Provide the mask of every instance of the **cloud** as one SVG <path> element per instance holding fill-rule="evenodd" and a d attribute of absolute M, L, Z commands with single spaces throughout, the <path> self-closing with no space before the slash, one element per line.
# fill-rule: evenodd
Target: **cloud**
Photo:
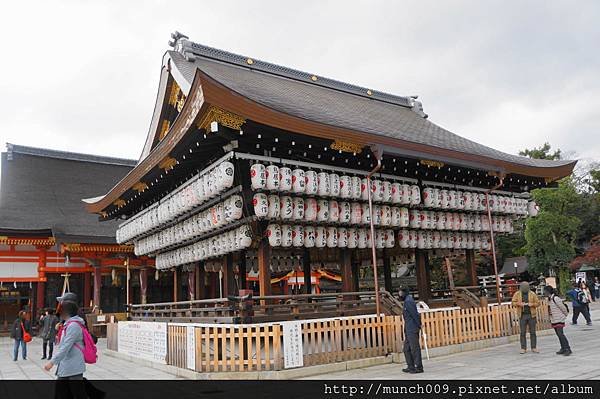
<path fill-rule="evenodd" d="M 0 64 L 0 141 L 137 159 L 148 130 L 158 84 L 161 58 L 171 31 L 177 29 L 201 43 L 396 94 L 419 94 L 431 120 L 465 137 L 510 153 L 547 142 L 585 158 L 600 159 L 600 82 L 600 52 L 596 51 L 600 38 L 600 3 L 580 1 L 575 8 L 571 3 L 552 1 L 528 1 L 511 4 L 497 1 L 355 1 L 255 2 L 235 1 L 207 2 L 185 1 L 123 2 L 13 2 L 3 6 L 3 14 L 12 16 L 0 24 L 0 46 L 4 50 Z"/>

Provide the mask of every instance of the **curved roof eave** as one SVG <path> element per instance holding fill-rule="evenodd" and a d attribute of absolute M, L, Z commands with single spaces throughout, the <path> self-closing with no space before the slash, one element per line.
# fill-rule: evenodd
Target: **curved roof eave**
<path fill-rule="evenodd" d="M 577 162 L 576 160 L 554 161 L 537 160 L 506 154 L 512 158 L 520 158 L 529 165 L 449 149 L 346 128 L 299 117 L 260 103 L 253 99 L 226 85 L 201 69 L 196 67 L 195 62 L 186 61 L 178 53 L 168 51 L 163 58 L 163 71 L 166 67 L 187 97 L 201 95 L 204 110 L 210 105 L 217 106 L 251 120 L 298 133 L 329 139 L 343 138 L 365 145 L 383 145 L 384 152 L 400 155 L 426 157 L 435 160 L 444 160 L 484 169 L 551 179 L 558 179 L 569 175 Z M 94 202 L 86 202 L 86 208 L 89 212 L 98 213 L 110 205 L 170 153 L 184 133 L 180 131 L 176 140 L 171 133 L 189 108 L 187 100 L 180 116 L 163 141 L 142 158 L 137 166 L 105 195 Z M 156 110 L 164 97 L 158 96 Z M 172 55 L 181 57 L 177 61 Z M 155 134 L 151 129 L 149 135 Z"/>

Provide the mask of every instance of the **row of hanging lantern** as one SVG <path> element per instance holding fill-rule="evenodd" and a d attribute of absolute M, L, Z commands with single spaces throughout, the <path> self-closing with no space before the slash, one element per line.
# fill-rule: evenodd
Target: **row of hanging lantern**
<path fill-rule="evenodd" d="M 196 237 L 227 225 L 240 219 L 243 214 L 243 198 L 239 195 L 233 195 L 227 199 L 204 211 L 200 212 L 177 224 L 136 241 L 134 241 L 134 251 L 136 255 L 143 255 L 156 252 L 181 242 L 190 240 Z"/>
<path fill-rule="evenodd" d="M 221 194 L 226 190 L 232 187 L 234 179 L 234 165 L 228 160 L 206 170 L 190 179 L 182 186 L 164 198 L 158 203 L 138 213 L 125 222 L 121 224 L 117 230 L 116 237 L 118 243 L 126 243 L 157 228 L 186 213 Z"/>
<path fill-rule="evenodd" d="M 335 173 L 319 172 L 297 168 L 293 169 L 285 166 L 267 165 L 256 163 L 251 166 L 250 173 L 252 189 L 256 191 L 291 193 L 312 196 L 348 199 L 368 201 L 367 179 L 355 176 L 341 175 Z M 432 187 L 425 187 L 423 191 L 423 205 L 428 208 L 434 208 L 480 212 L 487 212 L 485 193 L 479 192 L 474 192 Z M 415 206 L 421 204 L 421 189 L 418 185 L 414 185 L 377 179 L 372 179 L 371 185 L 372 202 L 380 203 L 410 205 Z M 490 198 L 491 211 L 497 213 L 505 213 L 519 215 L 526 215 L 536 204 L 531 204 L 525 199 L 502 195 L 492 194 Z"/>
<path fill-rule="evenodd" d="M 194 243 L 186 246 L 177 248 L 171 251 L 159 253 L 156 257 L 156 267 L 159 269 L 169 268 L 220 256 L 248 248 L 252 242 L 252 232 L 250 226 L 243 225 L 237 228 Z"/>
<path fill-rule="evenodd" d="M 318 172 L 311 170 L 293 169 L 283 166 L 270 165 L 266 166 L 260 163 L 256 163 L 251 166 L 250 172 L 252 190 L 259 191 L 284 192 L 314 196 L 363 200 L 368 201 L 367 179 L 355 176 L 341 175 L 336 173 Z M 397 182 L 392 183 L 388 181 L 372 180 L 373 195 L 372 200 L 376 202 L 417 205 L 421 203 L 420 188 L 416 185 L 410 185 Z"/>
<path fill-rule="evenodd" d="M 266 233 L 270 246 L 287 248 L 292 247 L 319 248 L 344 248 L 357 249 L 371 248 L 371 230 L 366 228 L 351 228 L 332 226 L 314 226 L 269 224 Z M 404 229 L 398 232 L 397 239 L 393 229 L 376 229 L 374 240 L 376 248 L 380 249 L 387 248 L 393 248 L 397 245 L 401 248 L 410 248 L 431 249 L 435 248 L 448 249 L 487 249 L 491 248 L 488 234 L 482 233 L 412 230 Z"/>
<path fill-rule="evenodd" d="M 351 202 L 290 196 L 281 196 L 274 194 L 256 193 L 253 197 L 253 206 L 255 215 L 261 218 L 273 220 L 313 223 L 350 225 L 370 225 L 370 215 L 368 203 Z M 375 226 L 392 227 L 408 227 L 416 229 L 459 230 L 470 231 L 489 230 L 489 221 L 487 215 L 483 214 L 433 211 L 414 209 L 385 205 L 373 205 L 373 222 Z M 492 219 L 495 232 L 512 232 L 512 220 L 510 216 L 500 216 L 494 215 Z"/>

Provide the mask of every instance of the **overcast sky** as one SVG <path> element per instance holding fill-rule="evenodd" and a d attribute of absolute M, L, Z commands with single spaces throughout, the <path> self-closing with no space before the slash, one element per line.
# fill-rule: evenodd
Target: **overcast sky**
<path fill-rule="evenodd" d="M 548 142 L 578 158 L 600 160 L 600 2 L 588 1 L 314 1 L 80 1 L 4 2 L 0 7 L 0 49 L 0 145 L 5 142 L 137 159 L 144 143 L 154 105 L 162 56 L 171 32 L 178 29 L 196 42 L 363 86 L 402 95 L 419 95 L 432 121 L 460 135 L 510 153 Z"/>

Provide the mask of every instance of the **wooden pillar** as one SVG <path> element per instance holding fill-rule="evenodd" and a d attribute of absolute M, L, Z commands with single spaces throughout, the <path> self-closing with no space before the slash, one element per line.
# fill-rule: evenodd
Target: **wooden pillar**
<path fill-rule="evenodd" d="M 139 271 L 140 293 L 140 303 L 143 304 L 147 304 L 147 296 L 148 274 L 148 270 L 147 268 L 143 268 Z"/>
<path fill-rule="evenodd" d="M 478 282 L 476 266 L 475 261 L 475 249 L 466 249 L 465 257 L 466 263 L 467 275 L 469 279 L 469 284 L 472 286 L 477 286 Z"/>
<path fill-rule="evenodd" d="M 223 297 L 226 298 L 229 296 L 236 296 L 237 292 L 233 269 L 233 254 L 228 254 L 223 257 L 223 268 L 224 268 L 222 285 L 223 283 Z"/>
<path fill-rule="evenodd" d="M 239 277 L 240 287 L 238 288 L 245 290 L 247 289 L 247 263 L 246 252 L 244 251 L 240 253 L 239 266 Z"/>
<path fill-rule="evenodd" d="M 302 261 L 303 265 L 304 285 L 304 294 L 311 294 L 312 292 L 311 264 L 310 253 L 308 249 L 305 249 L 303 255 Z"/>
<path fill-rule="evenodd" d="M 384 284 L 385 290 L 389 292 L 390 293 L 392 293 L 392 286 L 391 265 L 390 258 L 386 251 L 384 249 L 383 254 L 383 264 Z"/>
<path fill-rule="evenodd" d="M 431 299 L 431 291 L 430 274 L 428 262 L 428 254 L 425 250 L 415 249 L 415 259 L 417 278 L 417 284 L 418 288 L 419 300 L 427 302 Z"/>
<path fill-rule="evenodd" d="M 44 281 L 38 281 L 37 286 L 36 305 L 37 309 L 42 309 L 45 305 L 45 282 L 46 276 L 45 272 L 46 268 L 46 261 L 47 255 L 45 247 L 38 247 L 39 254 L 38 263 L 38 276 L 41 280 L 43 279 Z"/>
<path fill-rule="evenodd" d="M 360 273 L 360 269 L 358 260 L 354 259 L 353 263 L 352 264 L 352 288 L 354 292 L 359 292 L 360 284 L 359 286 Z"/>
<path fill-rule="evenodd" d="M 271 254 L 271 249 L 268 240 L 264 239 L 260 241 L 257 254 L 258 258 L 259 290 L 259 296 L 266 296 L 271 295 L 271 272 L 270 268 Z"/>
<path fill-rule="evenodd" d="M 206 273 L 204 267 L 204 262 L 200 262 L 195 265 L 196 290 L 195 299 L 206 299 L 206 290 L 205 281 Z"/>
<path fill-rule="evenodd" d="M 179 272 L 178 268 L 175 268 L 173 272 L 173 302 L 178 302 L 179 300 L 179 281 L 180 279 Z"/>
<path fill-rule="evenodd" d="M 196 266 L 192 267 L 187 273 L 188 281 L 188 297 L 190 301 L 192 301 L 196 299 Z"/>
<path fill-rule="evenodd" d="M 45 282 L 41 281 L 37 283 L 36 292 L 36 307 L 38 311 L 39 312 L 44 308 L 45 304 Z"/>
<path fill-rule="evenodd" d="M 93 274 L 94 272 L 93 302 L 94 306 L 99 310 L 101 309 L 101 288 L 102 282 L 101 267 L 95 264 Z"/>
<path fill-rule="evenodd" d="M 92 289 L 91 278 L 91 272 L 84 272 L 84 278 L 83 297 L 83 301 L 82 306 L 86 308 L 90 306 L 92 293 L 91 294 Z"/>
<path fill-rule="evenodd" d="M 218 274 L 220 273 L 216 272 L 212 272 L 210 273 L 209 274 L 209 295 L 210 299 L 220 298 L 219 297 L 219 285 L 220 283 Z"/>
<path fill-rule="evenodd" d="M 342 285 L 342 292 L 353 292 L 352 264 L 352 250 L 348 249 L 341 249 L 341 263 Z"/>

